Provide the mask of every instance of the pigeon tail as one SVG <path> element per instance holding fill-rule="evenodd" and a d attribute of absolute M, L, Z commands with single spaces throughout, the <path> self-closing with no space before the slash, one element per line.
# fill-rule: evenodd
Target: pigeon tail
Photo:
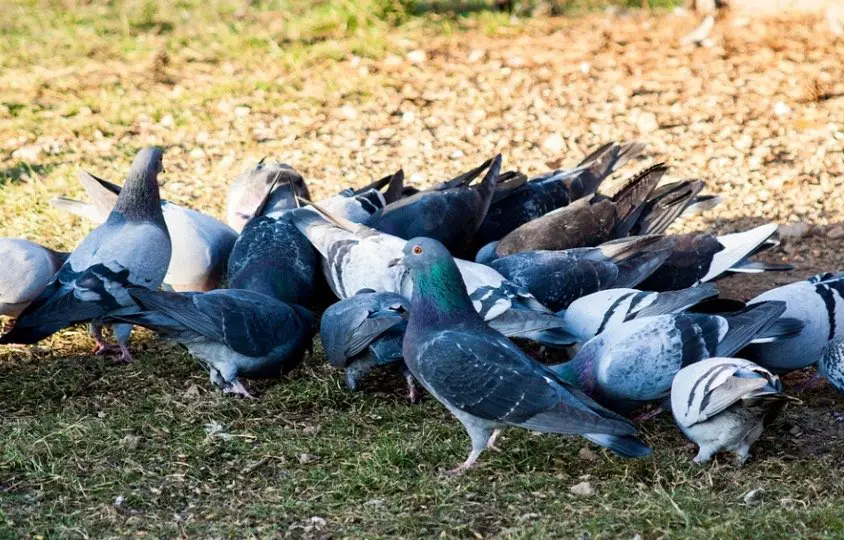
<path fill-rule="evenodd" d="M 63 197 L 56 197 L 49 200 L 49 204 L 53 207 L 57 209 L 88 220 L 98 224 L 103 223 L 107 217 L 107 213 L 104 215 L 95 205 Z"/>
<path fill-rule="evenodd" d="M 707 299 L 716 297 L 718 293 L 717 289 L 712 284 L 702 284 L 698 286 L 676 291 L 657 293 L 656 299 L 649 305 L 636 313 L 636 318 L 668 314 L 679 313 Z"/>
<path fill-rule="evenodd" d="M 633 436 L 623 436 L 603 434 L 584 434 L 583 436 L 594 443 L 610 450 L 621 457 L 630 458 L 638 458 L 647 457 L 652 454 L 651 448 L 644 444 L 637 438 Z"/>
<path fill-rule="evenodd" d="M 616 225 L 613 237 L 627 236 L 640 217 L 645 207 L 645 203 L 657 187 L 662 177 L 667 171 L 667 165 L 660 163 L 643 170 L 628 180 L 625 184 L 611 199 L 615 204 L 621 220 Z"/>
<path fill-rule="evenodd" d="M 662 234 L 676 218 L 680 216 L 697 195 L 704 188 L 704 183 L 699 180 L 684 180 L 659 187 L 653 191 L 652 195 L 644 205 L 639 218 L 632 228 L 630 233 L 635 235 L 648 234 Z"/>
<path fill-rule="evenodd" d="M 741 233 L 736 233 L 720 236 L 716 239 L 725 248 L 714 255 L 708 271 L 701 279 L 702 282 L 711 281 L 741 262 L 771 238 L 777 231 L 778 225 L 774 223 L 769 223 Z"/>
<path fill-rule="evenodd" d="M 786 302 L 776 301 L 766 301 L 751 305 L 739 311 L 721 315 L 728 323 L 728 330 L 717 346 L 714 356 L 723 357 L 729 357 L 757 338 L 764 338 L 766 332 L 779 318 L 785 311 L 787 307 Z M 777 330 L 778 334 L 789 329 Z M 788 327 L 793 328 L 789 323 Z"/>

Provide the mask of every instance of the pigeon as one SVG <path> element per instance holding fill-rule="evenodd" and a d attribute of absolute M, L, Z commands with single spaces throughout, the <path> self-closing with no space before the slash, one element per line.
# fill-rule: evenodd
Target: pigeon
<path fill-rule="evenodd" d="M 360 379 L 377 366 L 401 363 L 407 381 L 410 402 L 418 401 L 418 393 L 413 379 L 403 362 L 402 344 L 407 324 L 406 315 L 411 307 L 405 297 L 395 293 L 363 290 L 353 296 L 332 305 L 322 315 L 320 326 L 321 339 L 328 362 L 334 367 L 344 369 L 346 386 L 351 390 L 357 390 Z"/>
<path fill-rule="evenodd" d="M 760 438 L 764 428 L 772 423 L 787 403 L 800 401 L 783 394 L 782 386 L 777 376 L 750 361 L 736 358 L 714 357 L 687 366 L 680 370 L 674 378 L 671 389 L 671 406 L 674 418 L 681 431 L 700 448 L 694 463 L 704 464 L 720 451 L 736 452 L 740 465 L 748 460 L 750 447 Z"/>
<path fill-rule="evenodd" d="M 452 253 L 459 254 L 465 252 L 485 217 L 493 196 L 501 165 L 500 153 L 490 163 L 487 173 L 478 185 L 462 185 L 440 190 L 424 191 L 387 205 L 379 215 L 368 223 L 369 226 L 383 232 L 405 239 L 421 236 L 432 237 L 442 242 Z"/>
<path fill-rule="evenodd" d="M 248 290 L 261 293 L 286 303 L 309 305 L 315 293 L 319 268 L 319 255 L 309 241 L 293 224 L 293 214 L 306 211 L 300 208 L 289 209 L 286 205 L 271 205 L 268 191 L 267 198 L 259 203 L 257 213 L 245 226 L 235 243 L 228 261 L 228 288 Z M 298 200 L 293 202 L 298 205 Z"/>
<path fill-rule="evenodd" d="M 172 241 L 172 257 L 164 283 L 176 291 L 203 291 L 215 289 L 223 283 L 229 255 L 238 235 L 234 230 L 211 216 L 162 200 L 161 207 Z M 65 198 L 55 198 L 50 201 L 53 206 L 91 220 L 99 224 L 106 221 L 121 191 L 121 187 L 81 170 L 79 179 L 93 203 L 86 203 Z"/>
<path fill-rule="evenodd" d="M 660 233 L 693 201 L 694 189 L 684 189 L 685 197 L 674 197 L 675 191 L 660 194 L 658 200 L 649 199 L 667 169 L 662 163 L 648 168 L 633 177 L 611 198 L 599 195 L 589 198 L 583 198 L 521 226 L 496 243 L 492 243 L 480 249 L 475 261 L 483 262 L 520 252 L 539 250 L 562 250 L 583 247 L 593 247 L 608 241 L 628 236 L 631 230 L 638 225 L 640 234 Z M 654 225 L 653 231 L 639 221 L 646 220 Z M 670 197 L 671 204 L 660 204 L 660 200 Z"/>
<path fill-rule="evenodd" d="M 778 228 L 778 224 L 768 223 L 743 232 L 718 236 L 702 233 L 695 233 L 665 236 L 659 248 L 671 250 L 671 256 L 652 274 L 638 286 L 641 290 L 659 291 L 679 290 L 722 277 L 726 272 L 745 273 L 755 273 L 767 271 L 786 271 L 794 269 L 792 265 L 755 262 L 748 259 L 753 255 L 777 245 L 776 235 Z"/>
<path fill-rule="evenodd" d="M 390 261 L 400 257 L 407 241 L 343 219 L 326 212 L 317 203 L 305 209 L 313 208 L 313 212 L 304 212 L 294 216 L 294 224 L 307 237 L 322 256 L 323 273 L 336 296 L 341 299 L 349 298 L 362 288 L 380 292 L 394 292 L 409 298 L 412 290 L 412 282 L 406 269 L 399 266 L 389 266 Z M 556 331 L 562 324 L 558 317 L 539 302 L 527 291 L 509 282 L 495 270 L 485 265 L 455 259 L 477 311 L 494 327 L 508 336 L 524 337 L 546 345 L 557 346 L 571 343 L 571 337 Z"/>
<path fill-rule="evenodd" d="M 557 170 L 535 178 L 507 192 L 502 196 L 495 196 L 484 220 L 476 234 L 474 242 L 476 249 L 502 238 L 520 226 L 585 196 L 592 195 L 604 179 L 629 160 L 635 158 L 645 147 L 639 143 L 630 143 L 623 145 L 609 143 L 602 146 L 589 155 L 575 168 L 566 170 Z M 504 178 L 499 178 L 499 185 L 505 184 Z"/>
<path fill-rule="evenodd" d="M 302 176 L 289 165 L 281 163 L 265 163 L 266 159 L 262 159 L 255 167 L 243 173 L 230 185 L 227 200 L 227 221 L 229 226 L 239 233 L 251 218 L 260 214 L 260 207 L 264 205 L 278 210 L 297 207 L 297 197 L 310 198 L 310 194 Z"/>
<path fill-rule="evenodd" d="M 403 250 L 402 264 L 411 274 L 413 287 L 410 317 L 403 344 L 404 361 L 417 381 L 462 423 L 472 441 L 472 450 L 465 462 L 452 472 L 458 472 L 472 467 L 484 449 L 494 444 L 499 431 L 506 426 L 516 426 L 537 431 L 562 434 L 579 434 L 623 456 L 640 457 L 650 455 L 650 449 L 635 438 L 636 430 L 626 419 L 600 406 L 573 386 L 560 379 L 546 367 L 530 358 L 500 333 L 489 327 L 476 311 L 463 283 L 460 271 L 447 249 L 434 239 L 417 238 L 409 240 Z"/>
<path fill-rule="evenodd" d="M 576 299 L 600 290 L 615 288 L 634 287 L 658 268 L 671 253 L 666 250 L 646 250 L 647 246 L 661 240 L 657 237 L 637 237 L 592 248 L 580 248 L 558 251 L 532 251 L 517 253 L 493 260 L 489 265 L 510 281 L 528 291 L 553 312 L 565 309 Z"/>
<path fill-rule="evenodd" d="M 599 334 L 630 320 L 661 315 L 668 315 L 681 313 L 702 302 L 718 295 L 717 289 L 712 284 L 703 284 L 682 290 L 657 293 L 627 288 L 613 288 L 592 293 L 576 299 L 564 310 L 557 313 L 565 322 L 564 329 L 580 342 L 585 342 Z"/>
<path fill-rule="evenodd" d="M 36 298 L 53 279 L 57 271 L 66 260 L 69 254 L 54 251 L 24 239 L 0 238 L 0 260 L 4 261 L 0 272 L 0 315 L 16 317 Z"/>
<path fill-rule="evenodd" d="M 826 379 L 839 393 L 844 394 L 844 338 L 838 338 L 829 342 L 825 349 L 822 357 L 818 364 L 818 374 Z"/>
<path fill-rule="evenodd" d="M 113 316 L 113 320 L 144 326 L 157 332 L 167 339 L 183 345 L 209 370 L 211 382 L 227 393 L 237 394 L 247 398 L 253 397 L 240 380 L 240 376 L 259 378 L 278 377 L 288 373 L 300 363 L 306 351 L 311 349 L 316 326 L 316 318 L 310 311 L 294 304 L 286 304 L 260 293 L 234 289 L 181 293 L 132 288 L 128 291 L 142 311 Z"/>
<path fill-rule="evenodd" d="M 779 287 L 761 294 L 748 302 L 749 305 L 771 301 L 783 301 L 787 307 L 784 316 L 798 319 L 804 323 L 803 329 L 795 339 L 785 341 L 751 345 L 741 352 L 741 356 L 753 361 L 771 371 L 780 374 L 810 366 L 818 362 L 823 357 L 824 351 L 830 341 L 844 338 L 844 272 L 835 274 L 826 273 L 813 276 L 808 279 Z"/>
<path fill-rule="evenodd" d="M 126 182 L 107 220 L 91 232 L 68 258 L 53 280 L 16 320 L 14 327 L 0 338 L 0 343 L 34 343 L 74 323 L 90 322 L 89 331 L 97 343 L 96 353 L 101 354 L 114 349 L 103 342 L 101 331 L 104 316 L 138 309 L 126 288 L 136 286 L 154 289 L 161 286 L 171 258 L 171 242 L 161 208 L 157 177 L 162 170 L 162 149 L 150 146 L 139 151 L 133 162 Z M 124 363 L 133 361 L 127 345 L 132 326 L 128 324 L 113 325 Z"/>
<path fill-rule="evenodd" d="M 732 355 L 753 340 L 786 339 L 796 334 L 802 326 L 799 321 L 779 318 L 786 308 L 784 302 L 764 302 L 741 311 L 724 315 L 673 314 L 639 318 L 617 325 L 586 342 L 571 361 L 551 367 L 554 372 L 612 410 L 629 410 L 648 402 L 662 399 L 668 396 L 673 378 L 682 367 L 711 357 Z"/>
<path fill-rule="evenodd" d="M 396 172 L 377 180 L 362 188 L 356 189 L 348 188 L 340 192 L 340 195 L 347 197 L 354 197 L 360 195 L 366 194 L 374 190 L 380 191 L 386 204 L 391 204 L 401 199 L 404 195 L 404 171 L 401 169 Z"/>

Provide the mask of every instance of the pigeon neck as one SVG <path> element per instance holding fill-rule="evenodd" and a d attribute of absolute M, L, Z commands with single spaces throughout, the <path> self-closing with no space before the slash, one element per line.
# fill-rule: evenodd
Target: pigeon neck
<path fill-rule="evenodd" d="M 555 366 L 551 368 L 561 379 L 575 386 L 580 390 L 589 396 L 593 396 L 596 388 L 596 382 L 592 368 L 591 360 L 577 357 L 565 363 Z"/>
<path fill-rule="evenodd" d="M 458 322 L 466 323 L 479 317 L 472 304 L 459 271 L 453 260 L 449 259 L 435 262 L 422 272 L 417 272 L 413 279 L 413 295 L 411 309 L 411 325 L 415 322 L 423 324 L 427 326 L 442 325 L 450 326 Z"/>
<path fill-rule="evenodd" d="M 130 171 L 129 176 L 120 193 L 113 209 L 129 220 L 163 220 L 159 190 L 157 179 L 157 173 L 146 171 L 138 172 Z"/>

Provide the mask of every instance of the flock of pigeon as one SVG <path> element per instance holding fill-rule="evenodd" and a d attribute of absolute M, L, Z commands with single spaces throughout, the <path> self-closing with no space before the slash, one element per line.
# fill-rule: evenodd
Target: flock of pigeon
<path fill-rule="evenodd" d="M 577 165 L 530 179 L 518 172 L 501 172 L 501 156 L 425 191 L 405 186 L 403 172 L 313 203 L 303 177 L 288 165 L 260 162 L 230 186 L 226 224 L 205 214 L 160 199 L 157 176 L 163 171 L 161 149 L 153 147 L 138 152 L 123 187 L 83 172 L 79 176 L 91 203 L 59 198 L 52 205 L 100 223 L 72 253 L 60 253 L 21 239 L 0 239 L 0 313 L 15 318 L 0 344 L 33 344 L 74 323 L 88 323 L 98 354 L 114 351 L 131 363 L 128 341 L 133 325 L 142 325 L 183 346 L 210 372 L 210 380 L 225 392 L 252 397 L 240 377 L 277 377 L 297 367 L 319 331 L 328 363 L 345 371 L 346 386 L 353 390 L 372 369 L 390 364 L 403 370 L 412 402 L 419 400 L 418 383 L 462 422 L 473 444 L 470 455 L 457 471 L 471 467 L 483 450 L 494 446 L 501 429 L 512 425 L 549 433 L 578 434 L 624 457 L 648 456 L 652 450 L 638 439 L 630 414 L 651 402 L 671 410 L 681 431 L 700 447 L 695 462 L 705 462 L 719 451 L 734 451 L 743 464 L 751 446 L 791 398 L 785 395 L 777 375 L 813 365 L 842 393 L 844 385 L 844 273 L 824 274 L 771 290 L 747 302 L 719 298 L 712 281 L 727 273 L 787 270 L 791 267 L 751 261 L 750 257 L 777 244 L 775 223 L 729 235 L 664 233 L 675 218 L 712 209 L 719 198 L 700 194 L 704 184 L 696 179 L 660 184 L 667 168 L 659 163 L 632 176 L 611 196 L 601 194 L 601 182 L 643 151 L 642 144 L 606 143 Z M 110 324 L 118 345 L 104 342 L 102 326 Z M 536 352 L 560 361 L 554 366 L 534 359 Z"/>

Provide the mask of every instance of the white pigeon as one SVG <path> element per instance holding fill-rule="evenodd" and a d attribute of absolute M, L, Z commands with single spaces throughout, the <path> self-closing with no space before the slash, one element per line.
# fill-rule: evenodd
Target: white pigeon
<path fill-rule="evenodd" d="M 671 390 L 671 404 L 674 417 L 682 432 L 699 446 L 699 452 L 694 459 L 695 463 L 704 464 L 720 451 L 736 452 L 740 465 L 748 459 L 750 447 L 759 439 L 765 427 L 773 421 L 789 401 L 799 401 L 782 393 L 782 386 L 777 376 L 750 361 L 736 358 L 715 357 L 692 364 L 679 371 L 674 379 Z"/>

